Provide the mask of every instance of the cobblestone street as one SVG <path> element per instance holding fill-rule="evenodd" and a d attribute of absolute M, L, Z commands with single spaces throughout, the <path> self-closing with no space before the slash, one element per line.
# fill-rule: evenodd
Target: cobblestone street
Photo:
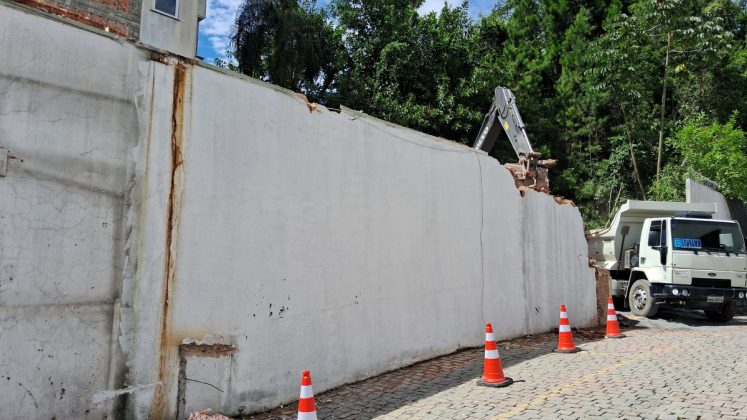
<path fill-rule="evenodd" d="M 555 333 L 498 342 L 505 374 L 517 382 L 506 388 L 490 388 L 475 386 L 482 373 L 483 349 L 471 349 L 424 362 L 361 382 L 341 387 L 316 396 L 318 417 L 359 419 L 376 418 L 394 419 L 417 418 L 431 419 L 538 418 L 616 418 L 703 419 L 712 418 L 747 419 L 747 317 L 738 317 L 725 325 L 710 324 L 701 313 L 661 312 L 660 318 L 653 320 L 634 318 L 624 312 L 623 339 L 604 339 L 604 329 L 576 331 L 573 339 L 583 351 L 573 354 L 558 354 L 550 352 L 557 342 Z M 287 406 L 249 417 L 255 419 L 295 418 L 296 405 Z"/>

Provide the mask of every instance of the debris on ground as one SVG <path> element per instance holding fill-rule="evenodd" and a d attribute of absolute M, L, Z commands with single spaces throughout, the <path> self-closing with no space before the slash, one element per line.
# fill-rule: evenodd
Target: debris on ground
<path fill-rule="evenodd" d="M 205 413 L 209 410 L 204 410 L 197 412 L 192 412 L 187 420 L 232 420 L 232 419 L 221 414 L 216 414 L 210 415 Z"/>

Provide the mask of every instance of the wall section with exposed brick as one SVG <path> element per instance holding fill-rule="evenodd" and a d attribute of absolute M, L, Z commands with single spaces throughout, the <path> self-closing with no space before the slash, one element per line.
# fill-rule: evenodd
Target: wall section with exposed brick
<path fill-rule="evenodd" d="M 10 0 L 16 3 L 79 22 L 86 25 L 130 39 L 138 39 L 140 26 L 140 19 L 142 0 Z"/>

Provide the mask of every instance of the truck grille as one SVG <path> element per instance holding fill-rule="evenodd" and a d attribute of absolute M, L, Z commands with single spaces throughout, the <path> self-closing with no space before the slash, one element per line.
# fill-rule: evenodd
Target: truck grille
<path fill-rule="evenodd" d="M 731 288 L 731 279 L 722 279 L 700 278 L 692 278 L 692 286 L 697 287 L 725 288 Z"/>

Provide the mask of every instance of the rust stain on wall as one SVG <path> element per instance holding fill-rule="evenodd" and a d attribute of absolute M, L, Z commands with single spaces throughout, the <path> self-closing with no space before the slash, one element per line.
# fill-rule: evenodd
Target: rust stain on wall
<path fill-rule="evenodd" d="M 167 226 L 165 234 L 165 259 L 163 280 L 161 324 L 159 354 L 158 380 L 162 384 L 154 397 L 151 418 L 159 418 L 163 416 L 166 405 L 165 397 L 167 392 L 167 381 L 169 354 L 171 344 L 169 327 L 171 315 L 170 310 L 176 262 L 176 243 L 178 228 L 183 171 L 184 115 L 184 103 L 189 66 L 180 62 L 175 65 L 174 76 L 171 123 L 171 178 L 167 206 Z"/>

